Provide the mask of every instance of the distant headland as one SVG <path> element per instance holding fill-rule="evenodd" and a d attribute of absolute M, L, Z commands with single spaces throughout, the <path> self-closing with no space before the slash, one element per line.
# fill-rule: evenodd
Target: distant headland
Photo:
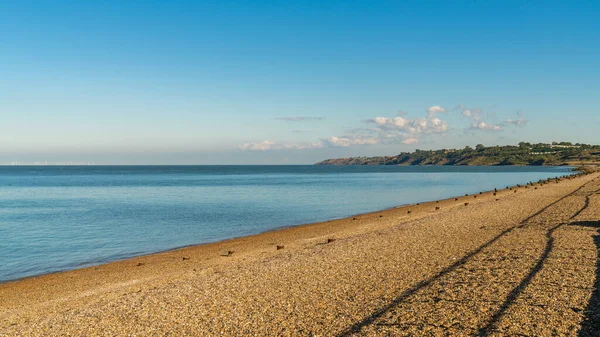
<path fill-rule="evenodd" d="M 434 165 L 493 166 L 557 166 L 566 165 L 570 166 L 591 165 L 600 165 L 600 145 L 594 145 L 565 142 L 541 143 L 535 144 L 522 142 L 517 145 L 495 146 L 486 147 L 480 144 L 473 148 L 468 146 L 463 149 L 417 150 L 413 152 L 405 152 L 392 156 L 366 157 L 353 157 L 329 159 L 316 163 L 316 165 Z"/>

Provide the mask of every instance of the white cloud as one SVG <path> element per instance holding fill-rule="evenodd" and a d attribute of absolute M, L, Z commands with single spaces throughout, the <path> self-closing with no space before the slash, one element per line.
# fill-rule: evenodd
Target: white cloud
<path fill-rule="evenodd" d="M 349 139 L 344 137 L 337 137 L 333 136 L 328 139 L 328 140 L 330 143 L 336 146 L 339 146 L 346 147 L 351 145 L 351 143 Z"/>
<path fill-rule="evenodd" d="M 462 106 L 462 114 L 463 116 L 471 118 L 476 121 L 481 120 L 482 110 L 479 108 L 467 108 L 463 106 L 465 105 L 460 105 L 458 106 Z"/>
<path fill-rule="evenodd" d="M 513 125 L 518 127 L 522 127 L 526 125 L 528 122 L 528 120 L 520 119 L 512 120 L 514 119 L 510 119 L 503 121 L 504 126 L 505 125 Z"/>
<path fill-rule="evenodd" d="M 522 113 L 520 111 L 518 114 L 518 118 L 516 119 L 510 119 L 503 121 L 503 123 L 502 124 L 506 126 L 511 125 L 518 127 L 524 127 L 529 121 L 525 119 Z"/>
<path fill-rule="evenodd" d="M 425 118 L 419 118 L 412 120 L 401 117 L 375 117 L 375 118 L 365 121 L 369 123 L 375 123 L 380 132 L 393 131 L 415 135 L 437 133 L 442 133 L 448 130 L 448 124 L 440 119 L 431 117 Z"/>
<path fill-rule="evenodd" d="M 242 150 L 247 150 L 262 151 L 271 149 L 275 144 L 276 143 L 266 140 L 258 143 L 246 143 L 240 146 L 241 151 Z"/>
<path fill-rule="evenodd" d="M 315 142 L 309 143 L 285 143 L 281 145 L 283 149 L 297 149 L 301 150 L 304 149 L 308 149 L 323 148 L 324 146 L 323 142 L 319 141 Z"/>
<path fill-rule="evenodd" d="M 239 146 L 240 150 L 247 151 L 261 151 L 276 150 L 293 149 L 297 150 L 310 149 L 320 148 L 324 147 L 323 141 L 319 141 L 311 143 L 277 143 L 265 140 L 257 143 L 250 142 Z"/>
<path fill-rule="evenodd" d="M 415 138 L 408 138 L 404 140 L 403 139 L 402 143 L 408 145 L 415 144 L 419 142 L 419 140 Z"/>
<path fill-rule="evenodd" d="M 402 117 L 394 117 L 390 118 L 382 117 L 375 117 L 375 118 L 371 120 L 376 124 L 377 124 L 378 127 L 388 129 L 400 129 L 405 128 L 410 121 Z"/>
<path fill-rule="evenodd" d="M 440 119 L 432 116 L 422 118 L 417 118 L 412 120 L 407 118 L 399 117 L 376 117 L 364 122 L 375 124 L 375 128 L 366 130 L 377 133 L 377 138 L 383 143 L 393 143 L 398 142 L 409 145 L 417 143 L 424 135 L 445 133 L 448 129 L 448 124 Z"/>
<path fill-rule="evenodd" d="M 445 113 L 446 111 L 446 109 L 439 106 L 430 106 L 430 107 L 426 109 L 428 113 L 428 117 L 432 117 L 433 116 L 437 113 Z"/>
<path fill-rule="evenodd" d="M 502 127 L 498 125 L 494 124 L 490 124 L 483 121 L 474 121 L 471 125 L 470 129 L 475 130 L 495 131 L 501 131 Z"/>
<path fill-rule="evenodd" d="M 524 119 L 523 114 L 519 111 L 517 119 L 508 119 L 498 124 L 486 122 L 484 118 L 481 118 L 483 114 L 481 108 L 474 108 L 470 109 L 466 108 L 462 108 L 462 115 L 466 117 L 471 118 L 473 121 L 468 129 L 475 130 L 502 131 L 504 127 L 508 126 L 523 127 L 528 123 L 528 120 Z M 494 120 L 496 117 L 496 112 L 488 112 L 486 120 Z"/>
<path fill-rule="evenodd" d="M 348 147 L 354 145 L 373 145 L 381 142 L 378 138 L 361 135 L 355 135 L 353 136 L 347 136 L 339 137 L 333 136 L 329 138 L 310 143 L 277 143 L 267 140 L 255 143 L 251 142 L 239 146 L 240 150 L 245 151 L 258 151 L 281 150 L 298 150 L 322 148 L 326 146 L 341 147 Z"/>
<path fill-rule="evenodd" d="M 447 131 L 448 130 L 448 126 L 447 122 L 443 121 L 438 118 L 434 118 L 429 120 L 428 121 L 426 133 L 442 133 Z"/>
<path fill-rule="evenodd" d="M 351 145 L 373 145 L 379 143 L 379 139 L 371 137 L 356 136 L 338 137 L 333 136 L 327 139 L 330 145 L 342 147 L 347 147 Z"/>

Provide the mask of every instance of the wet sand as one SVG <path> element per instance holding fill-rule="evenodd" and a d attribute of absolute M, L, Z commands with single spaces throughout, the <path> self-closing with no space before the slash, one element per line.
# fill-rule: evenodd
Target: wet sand
<path fill-rule="evenodd" d="M 197 246 L 71 271 L 0 284 L 0 336 L 352 336 L 415 336 L 515 336 L 599 336 L 600 326 L 599 264 L 598 259 L 600 220 L 600 173 L 538 185 L 467 196 L 403 207 L 332 221 L 289 228 L 217 243 Z"/>

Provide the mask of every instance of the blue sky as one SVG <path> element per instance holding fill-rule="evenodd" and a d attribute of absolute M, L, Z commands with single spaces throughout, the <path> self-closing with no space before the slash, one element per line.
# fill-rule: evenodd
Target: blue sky
<path fill-rule="evenodd" d="M 101 164 L 286 164 L 309 163 L 331 157 L 393 154 L 413 150 L 516 143 L 520 141 L 549 142 L 554 140 L 599 143 L 600 115 L 597 99 L 600 88 L 599 1 L 176 1 L 147 1 L 5 1 L 0 3 L 0 165 L 14 161 L 90 161 Z"/>

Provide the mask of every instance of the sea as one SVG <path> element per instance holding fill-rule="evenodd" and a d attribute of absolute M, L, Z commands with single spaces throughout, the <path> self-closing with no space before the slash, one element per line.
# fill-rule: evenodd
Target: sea
<path fill-rule="evenodd" d="M 402 205 L 479 192 L 573 173 L 569 167 L 366 166 L 306 166 L 0 166 L 0 282 L 89 266 L 190 245 L 206 243 L 297 225 L 340 218 Z"/>

